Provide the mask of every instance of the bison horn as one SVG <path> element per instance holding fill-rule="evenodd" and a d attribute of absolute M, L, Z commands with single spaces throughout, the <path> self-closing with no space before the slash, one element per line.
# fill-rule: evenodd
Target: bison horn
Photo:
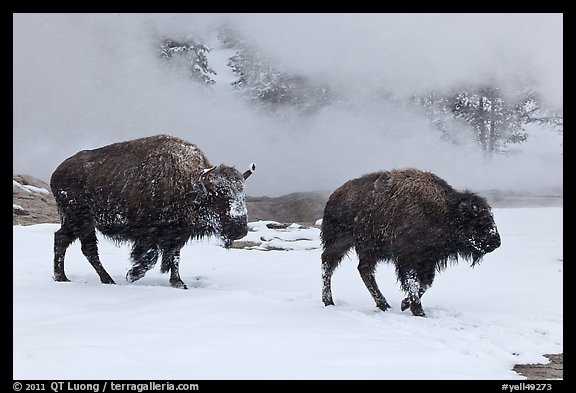
<path fill-rule="evenodd" d="M 216 169 L 216 166 L 213 166 L 213 167 L 205 169 L 204 169 L 199 178 L 199 181 L 203 183 L 207 180 L 206 179 L 207 175 L 215 169 Z"/>
<path fill-rule="evenodd" d="M 256 168 L 254 163 L 252 163 L 251 165 L 250 163 L 249 169 L 243 173 L 243 176 L 245 180 L 254 172 Z"/>

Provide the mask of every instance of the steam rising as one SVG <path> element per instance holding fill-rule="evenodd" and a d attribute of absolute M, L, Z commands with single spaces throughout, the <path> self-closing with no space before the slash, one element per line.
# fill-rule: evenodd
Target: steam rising
<path fill-rule="evenodd" d="M 381 100 L 383 94 L 400 98 L 433 90 L 439 91 L 492 78 L 505 84 L 516 79 L 533 80 L 548 104 L 561 108 L 563 104 L 563 19 L 561 14 L 228 14 L 157 15 L 133 14 L 14 14 L 13 55 L 14 173 L 26 173 L 47 180 L 59 163 L 79 150 L 98 147 L 113 142 L 162 133 L 182 137 L 199 146 L 214 164 L 225 163 L 242 171 L 254 161 L 259 171 L 246 182 L 248 195 L 278 195 L 290 192 L 337 188 L 343 181 L 372 171 L 411 166 L 433 171 L 456 186 L 474 189 L 501 188 L 531 189 L 562 186 L 562 136 L 552 132 L 529 130 L 529 142 L 517 146 L 519 153 L 510 157 L 497 157 L 489 164 L 483 164 L 480 149 L 466 136 L 458 147 L 442 140 L 424 116 L 397 100 Z M 272 115 L 235 96 L 223 83 L 203 87 L 158 61 L 158 41 L 164 37 L 201 39 L 213 44 L 217 28 L 225 24 L 239 32 L 282 70 L 330 85 L 341 99 L 314 113 L 304 115 L 288 108 Z"/>

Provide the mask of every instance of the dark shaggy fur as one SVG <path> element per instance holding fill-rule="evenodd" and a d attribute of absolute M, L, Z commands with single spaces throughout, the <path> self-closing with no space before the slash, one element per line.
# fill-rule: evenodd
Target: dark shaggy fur
<path fill-rule="evenodd" d="M 323 287 L 322 298 L 325 305 L 334 305 L 331 290 L 331 276 L 346 253 L 354 247 L 359 258 L 359 272 L 378 308 L 384 311 L 390 307 L 375 281 L 375 270 L 377 262 L 385 260 L 395 264 L 397 276 L 407 296 L 402 302 L 401 309 L 410 308 L 414 315 L 425 316 L 420 299 L 432 283 L 436 272 L 444 269 L 449 261 L 456 262 L 458 257 L 472 261 L 473 266 L 486 254 L 500 246 L 500 238 L 489 206 L 485 199 L 469 191 L 457 192 L 445 181 L 432 173 L 410 168 L 369 174 L 347 182 L 333 192 L 325 206 L 321 236 L 324 250 L 322 254 Z"/>
<path fill-rule="evenodd" d="M 51 176 L 51 188 L 56 200 L 62 223 L 54 238 L 54 280 L 68 281 L 64 271 L 64 258 L 67 247 L 76 239 L 80 239 L 82 251 L 100 277 L 102 283 L 115 283 L 99 261 L 95 229 L 115 241 L 132 243 L 131 259 L 133 264 L 126 277 L 130 281 L 137 280 L 153 267 L 161 254 L 161 272 L 170 272 L 170 282 L 173 287 L 186 288 L 179 275 L 180 250 L 189 239 L 213 235 L 219 235 L 229 248 L 232 241 L 247 235 L 247 216 L 244 191 L 244 180 L 252 171 L 241 174 L 234 168 L 222 165 L 214 168 L 200 149 L 195 145 L 180 139 L 162 135 L 107 145 L 99 149 L 81 151 L 61 163 Z"/>

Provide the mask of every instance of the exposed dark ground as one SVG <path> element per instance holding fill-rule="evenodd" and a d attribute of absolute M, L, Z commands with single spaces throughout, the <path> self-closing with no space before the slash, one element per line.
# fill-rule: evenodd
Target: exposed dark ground
<path fill-rule="evenodd" d="M 533 380 L 563 379 L 563 353 L 559 354 L 550 354 L 544 355 L 551 361 L 547 364 L 532 364 L 516 365 L 512 370 L 524 376 L 528 379 Z"/>
<path fill-rule="evenodd" d="M 283 223 L 296 223 L 308 225 L 313 225 L 318 219 L 322 218 L 324 206 L 329 196 L 330 191 L 319 191 L 317 192 L 294 193 L 278 197 L 247 197 L 247 206 L 249 214 L 249 221 L 268 220 Z M 13 225 L 29 225 L 43 223 L 60 223 L 54 199 L 51 193 L 36 192 L 34 188 L 25 189 L 14 183 L 13 190 Z M 490 190 L 481 193 L 493 207 L 563 206 L 563 193 L 562 188 L 541 193 L 531 194 L 500 190 Z M 534 364 L 516 365 L 513 370 L 531 380 L 563 379 L 563 354 L 544 354 L 551 361 L 547 364 Z M 28 175 L 16 175 L 12 179 L 22 186 L 31 186 L 45 189 L 49 191 L 49 185 L 45 182 Z"/>

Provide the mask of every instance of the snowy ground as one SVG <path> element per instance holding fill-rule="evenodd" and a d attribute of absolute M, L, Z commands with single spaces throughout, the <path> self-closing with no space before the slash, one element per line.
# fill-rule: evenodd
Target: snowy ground
<path fill-rule="evenodd" d="M 123 279 L 129 266 L 129 248 L 100 239 L 101 260 L 118 285 L 102 285 L 76 243 L 68 250 L 66 272 L 72 283 L 52 282 L 52 237 L 58 225 L 13 226 L 13 379 L 457 379 L 524 379 L 510 370 L 517 363 L 547 362 L 542 354 L 563 352 L 563 208 L 503 208 L 493 210 L 502 239 L 503 245 L 472 270 L 464 261 L 440 274 L 422 301 L 429 318 L 420 318 L 399 310 L 402 297 L 392 266 L 381 264 L 377 274 L 381 289 L 393 308 L 384 314 L 376 309 L 356 270 L 357 259 L 353 253 L 334 274 L 333 290 L 336 306 L 325 308 L 321 302 L 319 233 L 317 229 L 300 230 L 295 227 L 272 231 L 257 222 L 248 237 L 290 246 L 291 251 L 225 250 L 215 241 L 192 242 L 182 250 L 181 278 L 191 287 L 188 291 L 169 288 L 168 277 L 159 273 L 158 266 L 139 281 L 130 285 Z"/>

